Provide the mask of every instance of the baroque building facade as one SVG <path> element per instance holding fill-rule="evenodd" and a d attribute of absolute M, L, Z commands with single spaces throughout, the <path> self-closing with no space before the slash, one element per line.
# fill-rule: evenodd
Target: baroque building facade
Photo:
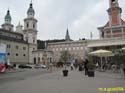
<path fill-rule="evenodd" d="M 110 6 L 108 10 L 109 18 L 109 20 L 105 26 L 101 27 L 98 28 L 100 33 L 100 39 L 94 40 L 82 40 L 74 41 L 70 39 L 69 33 L 68 29 L 67 29 L 65 37 L 65 40 L 61 40 L 60 42 L 50 42 L 46 44 L 46 49 L 42 50 L 38 50 L 37 47 L 37 19 L 35 19 L 35 12 L 33 8 L 33 4 L 31 2 L 27 12 L 27 18 L 24 19 L 24 28 L 22 28 L 22 24 L 21 26 L 20 22 L 16 28 L 16 31 L 14 31 L 13 27 L 14 27 L 12 23 L 11 25 L 11 20 L 10 11 L 8 10 L 6 15 L 5 17 L 5 21 L 0 30 L 0 43 L 5 43 L 7 46 L 7 59 L 12 63 L 22 64 L 27 63 L 35 64 L 39 63 L 46 64 L 46 65 L 50 62 L 59 62 L 61 51 L 69 51 L 72 56 L 73 59 L 81 60 L 85 60 L 86 56 L 86 53 L 89 52 L 100 49 L 104 49 L 111 50 L 119 49 L 123 47 L 125 47 L 125 36 L 124 38 L 125 23 L 121 18 L 121 14 L 122 10 L 119 6 L 118 0 L 109 0 L 109 6 Z"/>
<path fill-rule="evenodd" d="M 84 60 L 85 58 L 85 53 L 86 41 L 81 41 L 83 40 L 79 41 L 68 41 L 62 42 L 48 43 L 47 49 L 54 52 L 53 59 L 54 62 L 59 62 L 62 50 L 63 51 L 69 51 L 70 55 L 71 53 L 72 59 L 71 60 L 75 59 L 76 60 Z"/>
<path fill-rule="evenodd" d="M 108 8 L 107 12 L 108 10 L 109 20 L 106 25 L 98 28 L 100 35 L 100 39 L 92 40 L 83 40 L 75 41 L 67 40 L 68 37 L 70 39 L 68 31 L 65 37 L 65 40 L 67 41 L 62 42 L 58 42 L 50 43 L 48 45 L 48 49 L 54 52 L 54 58 L 55 62 L 58 62 L 59 60 L 60 54 L 61 56 L 61 51 L 67 50 L 68 51 L 72 54 L 74 54 L 74 58 L 77 59 L 85 60 L 87 56 L 87 53 L 93 51 L 100 49 L 104 49 L 114 51 L 112 50 L 120 49 L 124 47 L 125 47 L 125 41 L 124 43 L 125 37 L 125 23 L 121 18 L 122 9 L 119 6 L 118 0 L 109 0 L 109 10 Z"/>
<path fill-rule="evenodd" d="M 46 50 L 38 50 L 37 47 L 37 19 L 35 19 L 35 11 L 34 11 L 32 2 L 31 2 L 27 11 L 27 16 L 24 20 L 24 28 L 22 28 L 23 26 L 19 23 L 17 27 L 16 25 L 16 31 L 14 31 L 14 27 L 12 23 L 11 22 L 12 19 L 10 14 L 10 10 L 8 10 L 6 15 L 5 17 L 4 24 L 2 24 L 2 28 L 0 30 L 0 43 L 2 43 L 6 44 L 6 48 L 7 60 L 8 61 L 11 63 L 22 64 L 35 64 L 44 62 L 44 57 L 43 59 L 44 55 L 43 57 L 44 54 L 48 55 L 46 56 L 47 58 L 47 62 L 50 58 L 52 61 L 52 56 L 51 58 L 52 53 L 50 51 L 42 52 Z M 37 55 L 40 54 L 42 55 Z"/>
<path fill-rule="evenodd" d="M 109 0 L 109 9 L 107 10 L 109 18 L 109 21 L 103 26 L 98 28 L 100 32 L 100 37 L 103 38 L 118 38 L 125 37 L 125 21 L 121 19 L 121 16 L 122 10 L 119 6 L 118 0 Z"/>

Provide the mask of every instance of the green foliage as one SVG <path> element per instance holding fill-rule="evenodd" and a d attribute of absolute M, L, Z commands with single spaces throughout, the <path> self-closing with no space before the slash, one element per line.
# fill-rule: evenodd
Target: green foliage
<path fill-rule="evenodd" d="M 49 43 L 53 43 L 60 42 L 65 42 L 65 39 L 56 39 L 52 40 L 48 40 L 45 42 Z"/>
<path fill-rule="evenodd" d="M 60 39 L 54 39 L 56 40 L 48 40 L 44 41 L 40 40 L 37 40 L 37 46 L 38 44 L 37 48 L 40 49 L 45 49 L 45 42 L 48 43 L 63 42 L 66 40 L 62 39 L 58 40 Z"/>
<path fill-rule="evenodd" d="M 63 51 L 61 52 L 60 61 L 61 61 L 65 63 L 70 59 L 70 55 L 69 51 Z"/>
<path fill-rule="evenodd" d="M 96 66 L 93 62 L 89 62 L 87 65 L 87 67 L 89 70 L 93 70 L 97 67 Z"/>
<path fill-rule="evenodd" d="M 115 50 L 114 53 L 115 54 L 113 58 L 113 62 L 115 62 L 117 64 L 125 64 L 125 50 L 119 49 L 120 50 Z"/>
<path fill-rule="evenodd" d="M 45 49 L 45 41 L 37 40 L 37 48 L 40 49 Z"/>
<path fill-rule="evenodd" d="M 93 62 L 93 56 L 92 55 L 88 55 L 88 60 L 89 62 Z"/>

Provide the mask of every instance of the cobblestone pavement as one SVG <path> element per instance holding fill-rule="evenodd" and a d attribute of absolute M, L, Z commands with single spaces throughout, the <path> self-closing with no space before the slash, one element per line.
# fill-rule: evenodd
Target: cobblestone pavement
<path fill-rule="evenodd" d="M 97 89 L 102 88 L 112 88 L 121 87 L 125 87 L 125 78 L 120 75 L 121 74 L 116 74 L 104 72 L 95 72 L 95 77 L 88 77 L 84 75 L 84 72 L 80 72 L 76 70 L 70 71 L 69 69 L 69 73 L 68 77 L 63 77 L 62 72 L 62 70 L 58 70 L 60 71 L 53 71 L 49 73 L 43 75 L 37 76 L 23 80 L 18 81 L 9 83 L 4 85 L 0 87 L 0 93 L 125 93 L 123 92 L 108 92 L 100 91 Z"/>

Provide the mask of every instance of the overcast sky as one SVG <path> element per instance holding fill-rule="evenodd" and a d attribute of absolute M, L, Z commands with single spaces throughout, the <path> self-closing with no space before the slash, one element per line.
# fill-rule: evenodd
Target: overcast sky
<path fill-rule="evenodd" d="M 38 21 L 38 39 L 44 40 L 53 39 L 64 39 L 65 37 L 66 31 L 68 27 L 69 31 L 69 32 L 71 39 L 76 40 L 77 40 L 80 38 L 85 38 L 90 39 L 90 32 L 94 33 L 93 34 L 93 38 L 99 38 L 99 31 L 97 30 L 97 26 L 98 27 L 105 25 L 108 20 L 108 15 L 106 10 L 109 8 L 109 0 L 33 0 L 33 7 L 35 11 L 35 17 Z M 12 19 L 12 25 L 13 23 L 15 27 L 19 22 L 20 21 L 22 25 L 24 24 L 23 20 L 27 17 L 27 10 L 29 7 L 30 1 L 32 0 L 0 0 L 0 24 L 3 24 L 4 22 L 4 18 L 6 14 L 6 12 L 8 8 L 9 7 Z M 125 20 L 125 0 L 119 0 L 119 4 L 123 11 L 122 14 L 122 19 Z"/>

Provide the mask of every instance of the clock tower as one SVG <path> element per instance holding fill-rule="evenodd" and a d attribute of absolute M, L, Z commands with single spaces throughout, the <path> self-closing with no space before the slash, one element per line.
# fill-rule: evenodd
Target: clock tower
<path fill-rule="evenodd" d="M 107 10 L 109 18 L 109 21 L 103 26 L 98 28 L 100 33 L 100 38 L 121 38 L 125 37 L 125 21 L 122 20 L 121 17 L 122 10 L 119 6 L 118 0 L 109 0 L 109 9 Z"/>

